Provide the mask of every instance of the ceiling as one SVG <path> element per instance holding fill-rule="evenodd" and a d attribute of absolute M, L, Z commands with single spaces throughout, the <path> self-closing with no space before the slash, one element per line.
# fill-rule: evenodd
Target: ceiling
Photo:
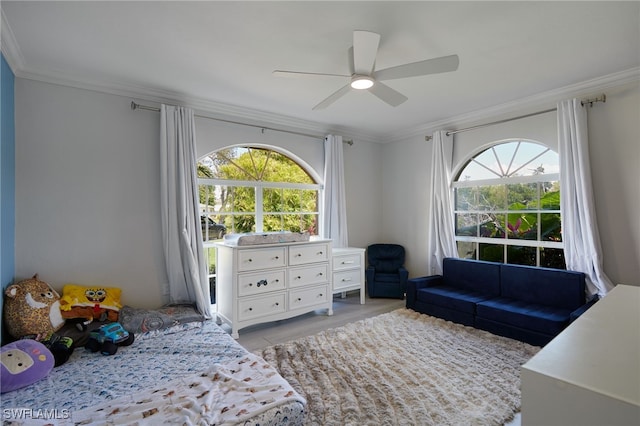
<path fill-rule="evenodd" d="M 640 2 L 539 2 L 379 1 L 333 2 L 295 1 L 279 2 L 161 1 L 120 2 L 2 1 L 2 50 L 17 76 L 104 90 L 148 100 L 168 100 L 185 103 L 218 116 L 229 115 L 256 122 L 300 128 L 337 131 L 382 143 L 410 130 L 514 102 L 612 74 L 640 68 Z M 455 53 L 461 58 L 458 71 L 384 82 L 410 99 L 397 107 L 391 107 L 366 91 L 353 91 L 324 110 L 315 111 L 311 108 L 347 82 L 331 76 L 311 79 L 278 77 L 271 74 L 276 69 L 348 74 L 347 53 L 352 44 L 353 30 L 368 30 L 381 34 L 376 70 Z"/>

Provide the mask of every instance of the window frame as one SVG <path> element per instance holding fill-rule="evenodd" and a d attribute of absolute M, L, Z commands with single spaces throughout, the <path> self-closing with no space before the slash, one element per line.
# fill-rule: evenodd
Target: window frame
<path fill-rule="evenodd" d="M 546 145 L 537 141 L 517 138 L 501 140 L 485 145 L 468 158 L 459 168 L 451 185 L 455 231 L 454 235 L 459 256 L 463 257 L 460 252 L 461 248 L 459 243 L 471 243 L 473 248 L 473 259 L 480 260 L 481 254 L 479 250 L 482 244 L 489 245 L 502 246 L 502 263 L 509 263 L 509 247 L 530 247 L 536 249 L 536 266 L 540 266 L 541 256 L 540 249 L 557 249 L 564 250 L 564 241 L 550 241 L 541 239 L 542 225 L 541 214 L 558 214 L 561 220 L 561 209 L 543 209 L 540 203 L 542 196 L 541 185 L 550 182 L 560 182 L 560 173 L 543 173 L 521 176 L 507 176 L 474 180 L 459 180 L 464 174 L 465 169 L 478 157 L 488 151 L 500 145 L 517 142 L 535 144 L 545 148 L 542 153 L 534 156 L 529 163 L 549 151 L 557 155 L 557 153 Z M 519 184 L 536 184 L 537 202 L 537 207 L 533 209 L 509 210 L 508 204 L 500 208 L 488 210 L 484 209 L 459 209 L 457 203 L 458 189 L 465 188 L 479 188 L 491 186 L 504 186 L 508 198 L 508 186 Z M 479 220 L 481 214 L 488 214 L 505 217 L 505 223 L 508 224 L 508 216 L 515 214 L 536 214 L 536 225 L 537 239 L 531 239 L 509 238 L 509 232 L 504 232 L 504 236 L 496 237 L 481 237 L 480 228 L 484 221 Z M 475 236 L 458 235 L 458 217 L 461 214 L 477 216 Z M 517 173 L 524 165 L 513 171 Z"/>

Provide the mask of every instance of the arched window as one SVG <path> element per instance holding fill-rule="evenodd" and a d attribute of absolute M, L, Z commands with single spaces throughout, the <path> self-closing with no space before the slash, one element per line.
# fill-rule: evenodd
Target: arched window
<path fill-rule="evenodd" d="M 319 219 L 319 199 L 321 187 L 300 163 L 281 152 L 266 147 L 256 146 L 237 146 L 216 151 L 201 157 L 198 162 L 200 209 L 205 252 L 208 261 L 209 277 L 212 288 L 215 282 L 215 251 L 213 244 L 227 233 L 266 232 L 275 231 L 307 232 L 317 236 Z"/>
<path fill-rule="evenodd" d="M 462 167 L 454 182 L 456 238 L 459 256 L 465 258 L 565 269 L 561 227 L 559 173 L 559 158 L 557 153 L 538 142 L 523 140 L 511 140 L 499 142 L 477 154 Z"/>

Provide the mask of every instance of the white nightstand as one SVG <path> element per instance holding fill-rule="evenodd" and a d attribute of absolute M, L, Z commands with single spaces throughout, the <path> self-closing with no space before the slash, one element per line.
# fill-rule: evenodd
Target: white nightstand
<path fill-rule="evenodd" d="M 364 273 L 365 261 L 365 248 L 347 248 L 333 248 L 333 269 L 332 290 L 333 294 L 340 293 L 344 294 L 347 290 L 360 290 L 360 303 L 365 304 L 365 277 Z"/>

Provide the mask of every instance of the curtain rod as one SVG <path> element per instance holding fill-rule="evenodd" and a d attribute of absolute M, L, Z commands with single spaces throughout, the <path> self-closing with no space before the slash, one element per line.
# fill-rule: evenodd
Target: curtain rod
<path fill-rule="evenodd" d="M 505 119 L 470 127 L 457 130 L 447 130 L 446 133 L 447 136 L 490 126 L 494 125 L 530 117 L 547 113 L 557 111 L 557 107 L 545 110 L 536 112 L 515 117 Z M 581 105 L 584 106 L 587 104 L 593 108 L 593 103 L 600 102 L 606 102 L 606 94 L 602 94 L 602 95 L 595 98 L 585 100 L 581 101 Z M 429 135 L 425 137 L 425 141 L 430 141 L 433 137 Z"/>
<path fill-rule="evenodd" d="M 195 117 L 239 125 L 257 128 L 261 129 L 263 134 L 265 130 L 268 130 L 287 133 L 303 136 L 320 139 L 324 140 L 325 136 L 316 135 L 293 131 L 280 129 L 257 125 L 241 122 L 229 120 L 196 114 L 194 114 Z M 152 111 L 156 112 L 160 112 L 160 108 L 141 104 L 131 101 L 131 109 L 134 110 L 138 109 Z M 343 142 L 353 146 L 353 140 L 345 140 Z"/>

